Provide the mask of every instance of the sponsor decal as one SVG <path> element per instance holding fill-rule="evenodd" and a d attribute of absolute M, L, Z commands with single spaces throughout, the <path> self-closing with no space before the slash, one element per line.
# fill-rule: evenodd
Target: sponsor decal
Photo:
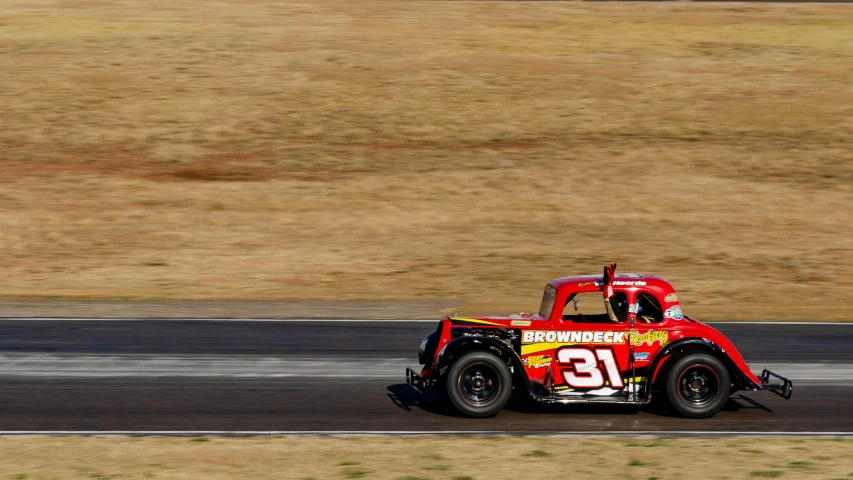
<path fill-rule="evenodd" d="M 595 348 L 583 347 L 564 347 L 556 351 L 558 364 L 562 367 L 561 372 L 565 383 L 572 388 L 579 389 L 599 389 L 607 385 L 614 389 L 620 389 L 624 387 L 617 361 L 612 347 L 599 347 Z"/>
<path fill-rule="evenodd" d="M 617 280 L 613 282 L 612 281 L 612 285 L 617 286 L 643 286 L 647 285 L 647 282 L 643 281 L 629 281 Z"/>
<path fill-rule="evenodd" d="M 662 346 L 668 344 L 668 332 L 664 331 L 651 330 L 641 333 L 638 331 L 632 331 L 628 332 L 628 340 L 629 344 L 635 346 L 646 345 L 651 346 L 657 342 Z"/>
<path fill-rule="evenodd" d="M 635 360 L 636 361 L 640 362 L 641 361 L 647 361 L 649 356 L 649 352 L 635 352 L 634 356 Z"/>
<path fill-rule="evenodd" d="M 587 282 L 582 282 L 578 283 L 578 287 L 580 288 L 592 285 L 596 285 L 599 283 L 596 281 L 589 281 Z"/>
<path fill-rule="evenodd" d="M 515 320 L 514 320 L 511 322 L 511 326 L 530 326 L 532 321 Z"/>
<path fill-rule="evenodd" d="M 541 342 L 568 344 L 620 344 L 625 342 L 627 332 L 599 331 L 553 331 L 529 330 L 523 332 L 522 339 L 522 343 L 543 343 Z"/>
<path fill-rule="evenodd" d="M 664 300 L 667 302 L 677 302 L 678 300 L 677 296 L 675 293 L 671 293 L 666 296 Z"/>
<path fill-rule="evenodd" d="M 523 364 L 529 368 L 538 368 L 545 367 L 551 364 L 552 359 L 551 355 L 533 355 L 523 359 Z"/>
<path fill-rule="evenodd" d="M 674 305 L 666 310 L 664 313 L 664 318 L 671 318 L 675 320 L 683 320 L 684 316 L 679 305 Z"/>
<path fill-rule="evenodd" d="M 668 343 L 668 331 L 651 330 L 644 332 L 633 330 L 627 332 L 601 331 L 555 331 L 529 330 L 522 333 L 522 343 L 527 344 L 543 343 L 572 344 L 597 344 L 610 345 L 626 343 L 635 346 L 646 345 L 651 346 L 658 343 L 662 346 Z"/>

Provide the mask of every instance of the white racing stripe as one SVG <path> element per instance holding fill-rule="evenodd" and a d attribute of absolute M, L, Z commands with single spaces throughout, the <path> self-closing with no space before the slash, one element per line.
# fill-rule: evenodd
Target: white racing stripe
<path fill-rule="evenodd" d="M 853 384 L 853 364 L 846 364 L 796 363 L 792 364 L 786 363 L 769 363 L 765 364 L 750 364 L 750 367 L 756 375 L 759 375 L 763 369 L 767 369 L 777 374 L 787 378 L 793 381 L 805 382 L 811 384 L 824 384 L 849 383 Z"/>
<path fill-rule="evenodd" d="M 853 437 L 853 431 L 751 431 L 647 430 L 602 431 L 598 432 L 582 431 L 493 431 L 461 430 L 452 431 L 426 430 L 407 431 L 337 430 L 292 431 L 240 430 L 98 430 L 12 430 L 4 431 L 0 430 L 0 436 L 39 435 L 74 436 L 247 436 L 337 436 L 341 437 L 362 436 L 475 436 L 498 437 L 504 436 L 545 437 L 656 437 L 683 436 L 710 437 L 715 436 L 726 437 Z"/>
<path fill-rule="evenodd" d="M 34 353 L 0 354 L 0 376 L 11 377 L 91 378 L 128 377 L 193 377 L 268 378 L 293 377 L 324 378 L 403 378 L 406 366 L 418 370 L 415 360 L 403 358 L 352 359 L 321 357 L 317 359 L 266 357 L 185 355 L 181 356 L 141 355 L 63 355 Z M 757 374 L 766 368 L 793 381 L 811 384 L 853 384 L 853 364 L 780 363 L 750 364 L 751 369 Z"/>
<path fill-rule="evenodd" d="M 320 357 L 316 360 L 308 359 L 290 359 L 271 357 L 244 357 L 234 356 L 220 357 L 196 355 L 177 356 L 143 355 L 65 355 L 43 354 L 0 354 L 0 376 L 15 377 L 90 378 L 129 377 L 209 377 L 254 378 L 306 377 L 319 378 L 403 378 L 406 367 L 416 367 L 417 362 L 407 359 L 363 359 L 349 360 Z"/>

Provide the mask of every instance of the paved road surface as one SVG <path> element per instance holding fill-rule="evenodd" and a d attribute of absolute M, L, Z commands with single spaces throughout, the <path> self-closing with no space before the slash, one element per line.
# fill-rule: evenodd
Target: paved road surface
<path fill-rule="evenodd" d="M 474 420 L 458 418 L 437 399 L 421 397 L 403 383 L 403 366 L 416 364 L 414 353 L 421 338 L 438 322 L 329 322 L 21 320 L 0 320 L 0 414 L 1 430 L 135 430 L 426 431 L 473 430 L 529 432 L 583 431 L 670 431 L 853 432 L 853 325 L 714 324 L 732 340 L 755 369 L 770 365 L 795 379 L 795 396 L 788 402 L 768 392 L 751 392 L 732 398 L 725 410 L 711 420 L 685 420 L 646 408 L 557 406 L 545 408 L 515 402 L 493 419 Z"/>
<path fill-rule="evenodd" d="M 336 321 L 325 322 L 307 321 L 266 322 L 260 321 L 150 320 L 146 321 L 124 320 L 115 321 L 99 320 L 0 320 L 0 352 L 26 352 L 128 354 L 135 353 L 168 354 L 257 355 L 304 357 L 333 356 L 352 358 L 415 358 L 417 348 L 423 337 L 437 326 L 438 321 L 401 322 L 375 321 L 356 322 Z M 748 361 L 761 362 L 853 363 L 853 324 L 798 324 L 712 323 L 711 325 L 729 337 Z"/>

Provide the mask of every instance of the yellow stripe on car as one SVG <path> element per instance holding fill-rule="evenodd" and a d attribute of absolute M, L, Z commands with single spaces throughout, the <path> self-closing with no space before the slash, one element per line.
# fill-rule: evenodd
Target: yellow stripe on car
<path fill-rule="evenodd" d="M 549 342 L 540 342 L 542 343 L 537 343 L 525 345 L 521 345 L 521 354 L 522 356 L 549 350 L 553 350 L 560 347 L 565 346 L 577 345 L 577 343 Z"/>
<path fill-rule="evenodd" d="M 474 323 L 493 326 L 504 326 L 499 323 L 491 322 L 473 318 L 468 318 L 452 317 L 450 321 L 461 321 Z"/>

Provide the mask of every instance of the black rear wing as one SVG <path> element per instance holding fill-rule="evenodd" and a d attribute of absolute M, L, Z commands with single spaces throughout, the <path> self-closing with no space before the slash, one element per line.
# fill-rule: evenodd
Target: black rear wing
<path fill-rule="evenodd" d="M 781 376 L 769 370 L 764 369 L 760 377 L 762 389 L 768 390 L 781 396 L 786 399 L 791 399 L 793 386 L 791 380 Z M 781 384 L 776 382 L 771 383 L 771 380 L 780 380 Z"/>

